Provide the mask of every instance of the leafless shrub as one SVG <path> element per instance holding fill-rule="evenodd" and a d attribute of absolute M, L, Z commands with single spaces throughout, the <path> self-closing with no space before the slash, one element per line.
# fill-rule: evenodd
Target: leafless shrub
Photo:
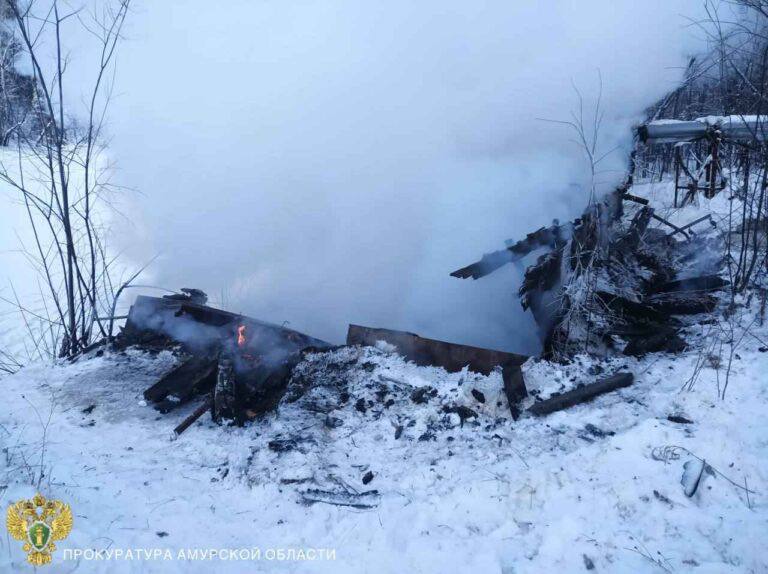
<path fill-rule="evenodd" d="M 30 315 L 40 321 L 31 354 L 52 353 L 59 356 L 73 356 L 89 345 L 95 337 L 110 337 L 112 326 L 105 317 L 111 310 L 118 287 L 115 283 L 115 258 L 110 255 L 103 214 L 114 188 L 109 179 L 109 170 L 103 161 L 103 128 L 115 70 L 115 55 L 131 0 L 108 0 L 89 13 L 84 7 L 71 9 L 69 4 L 55 0 L 45 3 L 32 0 L 25 3 L 7 2 L 7 8 L 14 26 L 12 30 L 22 53 L 32 71 L 35 106 L 33 111 L 43 128 L 35 141 L 19 132 L 14 163 L 0 161 L 0 180 L 17 191 L 27 215 L 33 244 L 21 246 L 28 261 L 41 278 L 41 303 L 34 309 L 17 301 L 12 302 L 23 316 L 27 330 L 32 331 Z M 94 81 L 88 92 L 84 123 L 80 124 L 74 119 L 77 96 L 67 91 L 67 56 L 66 37 L 72 25 L 87 32 L 97 45 L 98 55 Z M 48 348 L 52 338 L 57 348 Z M 47 51 L 53 46 L 52 61 Z"/>
<path fill-rule="evenodd" d="M 602 321 L 610 313 L 608 309 L 596 309 L 601 305 L 594 296 L 598 277 L 598 263 L 605 254 L 608 242 L 609 212 L 597 198 L 602 172 L 600 166 L 617 148 L 607 150 L 601 149 L 601 128 L 605 112 L 602 106 L 603 79 L 598 70 L 598 90 L 591 110 L 586 112 L 584 96 L 577 87 L 573 86 L 577 101 L 576 109 L 572 110 L 570 120 L 544 120 L 567 127 L 574 137 L 571 141 L 582 151 L 589 168 L 589 192 L 587 208 L 581 218 L 582 224 L 577 228 L 561 253 L 562 265 L 567 268 L 564 285 L 554 304 L 559 305 L 559 311 L 552 314 L 558 318 L 558 323 L 553 330 L 552 351 L 554 357 L 570 355 L 575 352 L 589 352 L 594 350 L 593 331 L 594 323 Z"/>

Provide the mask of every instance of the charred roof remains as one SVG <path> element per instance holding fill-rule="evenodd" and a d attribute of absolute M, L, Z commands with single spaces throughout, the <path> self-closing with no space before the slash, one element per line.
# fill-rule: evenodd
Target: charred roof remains
<path fill-rule="evenodd" d="M 508 263 L 520 260 L 538 250 L 546 250 L 526 269 L 519 293 L 523 308 L 531 310 L 540 330 L 546 357 L 562 359 L 579 352 L 634 355 L 660 351 L 678 352 L 686 347 L 679 334 L 680 316 L 712 311 L 717 301 L 711 294 L 729 284 L 717 275 L 722 266 L 722 248 L 716 240 L 697 235 L 702 226 L 715 225 L 708 215 L 681 226 L 675 225 L 657 213 L 650 200 L 628 193 L 633 183 L 636 150 L 647 155 L 657 153 L 660 146 L 675 170 L 675 208 L 694 201 L 699 192 L 711 198 L 725 187 L 727 181 L 720 168 L 718 153 L 725 144 L 731 149 L 749 149 L 750 143 L 765 141 L 763 127 L 759 117 L 729 116 L 687 121 L 662 120 L 649 122 L 638 129 L 639 140 L 647 146 L 638 146 L 633 154 L 629 175 L 621 185 L 601 200 L 590 205 L 580 217 L 567 224 L 554 223 L 529 234 L 521 241 L 508 240 L 506 249 L 487 254 L 478 261 L 451 273 L 453 277 L 480 279 Z M 748 178 L 749 165 L 745 159 L 744 176 Z"/>

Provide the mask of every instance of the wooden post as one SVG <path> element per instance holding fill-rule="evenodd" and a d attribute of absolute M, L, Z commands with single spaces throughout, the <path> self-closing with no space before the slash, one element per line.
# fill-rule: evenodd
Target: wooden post
<path fill-rule="evenodd" d="M 218 366 L 218 373 L 213 395 L 213 404 L 212 413 L 214 421 L 219 422 L 223 419 L 237 419 L 238 407 L 236 393 L 237 389 L 234 365 L 230 359 L 221 359 Z"/>
<path fill-rule="evenodd" d="M 678 206 L 678 195 L 679 185 L 680 167 L 681 155 L 677 147 L 674 154 L 675 168 L 675 180 L 674 201 L 673 205 L 676 209 Z"/>
<path fill-rule="evenodd" d="M 712 138 L 711 149 L 711 157 L 707 172 L 708 172 L 709 184 L 707 195 L 710 199 L 714 197 L 716 193 L 716 184 L 718 169 L 718 159 L 719 137 L 716 133 Z"/>

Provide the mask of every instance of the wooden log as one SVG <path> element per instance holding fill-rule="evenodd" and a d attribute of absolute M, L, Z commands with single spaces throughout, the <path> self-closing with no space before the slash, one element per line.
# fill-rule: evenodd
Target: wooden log
<path fill-rule="evenodd" d="M 173 432 L 173 437 L 176 438 L 188 428 L 212 407 L 213 403 L 213 398 L 209 396 L 206 400 L 176 427 Z"/>
<path fill-rule="evenodd" d="M 144 391 L 144 398 L 155 403 L 162 411 L 167 412 L 175 407 L 188 401 L 198 394 L 209 391 L 213 387 L 217 370 L 217 359 L 208 357 L 192 357 L 166 374 L 156 383 Z"/>
<path fill-rule="evenodd" d="M 630 386 L 633 383 L 634 377 L 632 373 L 618 373 L 610 377 L 572 390 L 537 403 L 528 408 L 528 412 L 536 416 L 546 415 L 558 411 L 583 403 L 590 401 L 600 395 L 622 388 Z"/>

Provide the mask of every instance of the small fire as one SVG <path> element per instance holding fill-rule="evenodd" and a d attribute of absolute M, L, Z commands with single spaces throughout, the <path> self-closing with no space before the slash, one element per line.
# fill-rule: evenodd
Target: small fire
<path fill-rule="evenodd" d="M 246 335 L 245 337 L 246 329 L 246 325 L 240 325 L 237 329 L 237 345 L 241 348 L 245 346 L 246 342 Z"/>

